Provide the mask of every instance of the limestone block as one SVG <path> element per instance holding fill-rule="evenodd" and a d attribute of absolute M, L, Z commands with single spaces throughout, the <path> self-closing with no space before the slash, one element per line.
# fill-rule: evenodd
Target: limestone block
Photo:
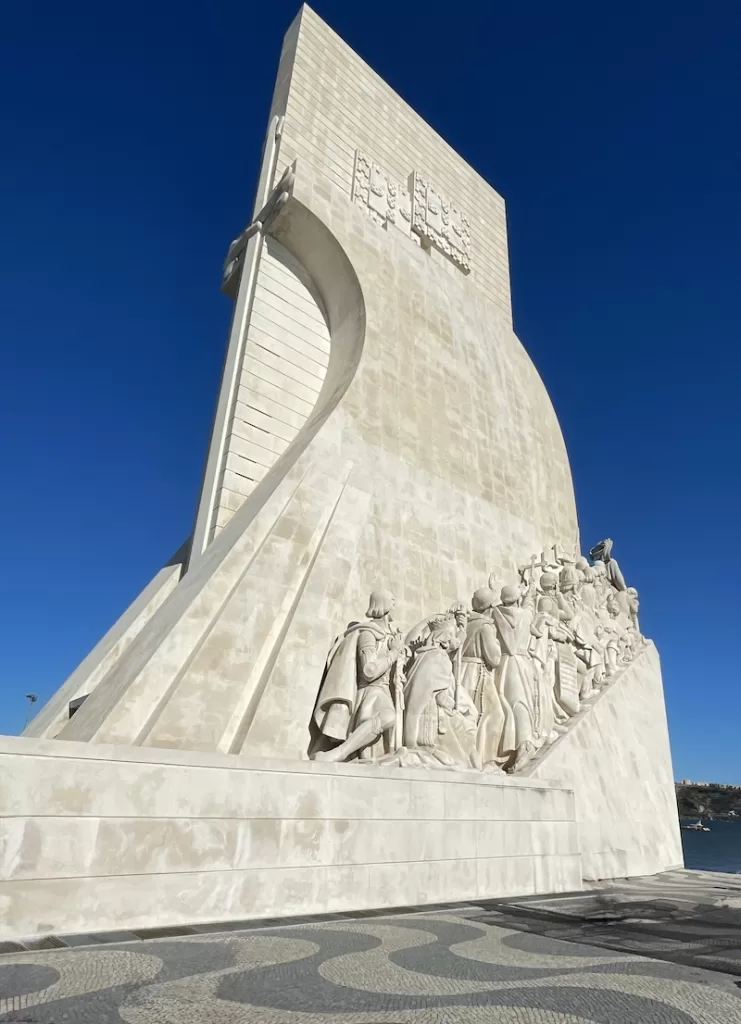
<path fill-rule="evenodd" d="M 275 385 L 285 394 L 292 395 L 313 408 L 321 388 L 320 382 L 314 382 L 309 386 L 296 379 L 292 370 L 289 366 L 283 364 L 280 359 L 263 349 L 256 347 L 251 354 L 250 372 L 265 382 Z"/>
<path fill-rule="evenodd" d="M 296 427 L 286 422 L 281 416 L 274 414 L 279 411 L 277 405 L 268 405 L 264 401 L 260 403 L 263 408 L 258 408 L 254 394 L 240 387 L 237 392 L 242 394 L 235 407 L 235 416 L 231 428 L 233 432 L 238 432 L 241 423 L 247 424 L 262 430 L 266 433 L 275 435 L 288 444 L 293 440 L 296 434 Z"/>
<path fill-rule="evenodd" d="M 243 372 L 242 383 L 246 389 L 272 402 L 295 415 L 302 417 L 299 426 L 303 424 L 313 408 L 313 403 L 286 392 L 281 388 L 265 380 L 251 369 Z"/>

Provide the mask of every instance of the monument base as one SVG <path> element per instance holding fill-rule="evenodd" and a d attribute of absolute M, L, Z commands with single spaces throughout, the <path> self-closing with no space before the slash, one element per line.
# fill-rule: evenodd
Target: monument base
<path fill-rule="evenodd" d="M 560 783 L 501 775 L 247 759 L 185 751 L 2 737 L 0 741 L 4 843 L 0 844 L 0 916 L 3 938 L 168 926 L 578 890 L 582 883 L 573 791 Z"/>

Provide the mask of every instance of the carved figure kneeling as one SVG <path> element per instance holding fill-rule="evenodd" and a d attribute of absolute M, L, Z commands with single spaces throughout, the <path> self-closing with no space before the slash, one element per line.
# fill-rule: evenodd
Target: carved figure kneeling
<path fill-rule="evenodd" d="M 467 768 L 481 767 L 475 746 L 475 733 L 478 714 L 469 696 L 463 692 L 456 693 L 456 683 L 451 656 L 460 642 L 460 625 L 453 616 L 439 615 L 429 620 L 427 635 L 415 651 L 404 688 L 405 707 L 403 737 L 403 747 L 410 757 L 404 757 L 405 763 L 412 763 L 416 759 L 431 766 Z"/>
<path fill-rule="evenodd" d="M 314 760 L 333 762 L 345 761 L 357 754 L 363 760 L 375 760 L 391 751 L 393 744 L 392 732 L 397 722 L 397 708 L 392 693 L 392 687 L 403 673 L 404 643 L 400 633 L 391 623 L 391 615 L 395 602 L 393 595 L 386 591 L 376 591 L 371 594 L 366 622 L 351 624 L 342 636 L 337 638 L 330 652 L 312 720 L 313 740 L 310 754 Z"/>

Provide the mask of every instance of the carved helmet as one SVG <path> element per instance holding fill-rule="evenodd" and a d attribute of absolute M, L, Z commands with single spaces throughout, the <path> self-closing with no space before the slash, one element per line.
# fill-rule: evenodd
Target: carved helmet
<path fill-rule="evenodd" d="M 580 579 L 580 574 L 578 569 L 575 566 L 567 565 L 561 569 L 559 576 L 559 583 L 562 590 L 566 587 L 575 587 Z"/>

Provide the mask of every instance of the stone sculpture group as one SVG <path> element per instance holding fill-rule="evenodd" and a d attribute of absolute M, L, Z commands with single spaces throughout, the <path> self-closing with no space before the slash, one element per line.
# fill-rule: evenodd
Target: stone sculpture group
<path fill-rule="evenodd" d="M 405 634 L 393 621 L 394 596 L 383 589 L 371 594 L 366 622 L 352 622 L 331 647 L 312 718 L 310 756 L 317 761 L 346 761 L 455 769 L 516 772 L 568 729 L 570 720 L 637 655 L 645 642 L 638 625 L 638 592 L 626 584 L 608 538 L 591 549 L 590 557 L 566 558 L 555 548 L 520 568 L 520 583 L 503 586 L 497 599 L 495 577 L 473 594 L 470 608 L 460 601 L 445 612 L 427 617 Z"/>

